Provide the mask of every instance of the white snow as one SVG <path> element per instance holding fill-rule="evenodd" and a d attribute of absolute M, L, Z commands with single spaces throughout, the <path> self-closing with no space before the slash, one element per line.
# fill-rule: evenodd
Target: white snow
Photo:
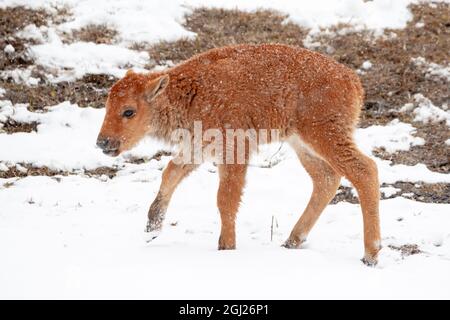
<path fill-rule="evenodd" d="M 450 145 L 450 138 L 448 139 L 447 139 L 445 143 L 448 145 Z"/>
<path fill-rule="evenodd" d="M 3 97 L 6 92 L 6 90 L 5 89 L 0 87 L 0 98 Z"/>
<path fill-rule="evenodd" d="M 417 22 L 415 25 L 416 28 L 423 28 L 425 25 L 425 23 L 423 22 Z"/>
<path fill-rule="evenodd" d="M 23 166 L 19 164 L 16 164 L 15 167 L 19 172 L 26 173 L 27 171 L 27 169 Z"/>
<path fill-rule="evenodd" d="M 430 123 L 445 122 L 450 127 L 450 110 L 447 104 L 444 104 L 440 107 L 433 104 L 432 101 L 427 98 L 422 94 L 418 93 L 413 96 L 415 103 L 408 103 L 401 107 L 399 111 L 401 112 L 408 113 L 412 112 L 414 115 L 414 121 L 426 123 Z"/>
<path fill-rule="evenodd" d="M 60 75 L 57 81 L 62 80 L 67 80 L 73 78 L 79 78 L 87 73 L 96 74 L 110 74 L 119 77 L 123 77 L 130 65 L 139 69 L 143 67 L 148 60 L 148 53 L 144 52 L 138 52 L 124 48 L 105 44 L 98 44 L 78 42 L 70 45 L 64 45 L 46 44 L 35 46 L 31 49 L 31 53 L 36 59 L 37 63 L 49 68 L 62 69 L 69 69 L 66 74 Z"/>
<path fill-rule="evenodd" d="M 48 32 L 49 28 L 46 26 L 42 26 L 38 28 L 35 24 L 30 24 L 23 28 L 25 29 L 19 30 L 15 35 L 21 38 L 30 40 L 34 40 L 40 43 L 42 43 L 46 41 L 44 34 Z"/>
<path fill-rule="evenodd" d="M 417 57 L 419 58 L 413 58 L 412 60 L 415 65 L 420 66 L 426 67 L 426 75 L 428 78 L 437 77 L 441 78 L 449 82 L 450 80 L 450 64 L 444 65 L 439 64 L 427 61 L 426 59 L 422 57 Z"/>
<path fill-rule="evenodd" d="M 444 121 L 446 122 L 447 126 L 450 126 L 450 110 L 448 110 L 448 106 L 445 104 L 440 108 L 434 105 L 429 99 L 425 97 L 421 94 L 417 94 L 413 96 L 415 100 L 418 104 L 418 107 L 413 110 L 415 116 L 414 121 L 420 121 L 426 123 L 434 123 Z"/>
<path fill-rule="evenodd" d="M 378 166 L 379 174 L 379 178 L 381 182 L 388 183 L 393 183 L 397 181 L 414 182 L 421 181 L 427 183 L 437 183 L 441 182 L 446 183 L 450 183 L 450 175 L 431 171 L 423 164 L 417 164 L 413 166 L 401 165 L 392 165 L 390 161 L 385 161 L 375 158 L 376 162 Z"/>
<path fill-rule="evenodd" d="M 7 0 L 0 3 L 0 7 L 20 5 L 35 8 L 43 7 L 50 11 L 54 11 L 56 7 L 65 7 L 69 8 L 72 14 L 71 18 L 66 22 L 58 26 L 56 30 L 70 32 L 90 24 L 104 24 L 118 31 L 121 42 L 125 45 L 130 45 L 135 42 L 155 42 L 161 40 L 175 40 L 181 37 L 191 37 L 195 35 L 184 28 L 181 24 L 185 13 L 189 12 L 188 5 L 185 1 L 164 1 L 160 0 L 144 1 L 136 0 L 118 1 L 98 0 L 94 2 L 85 0 L 36 0 L 32 1 L 22 0 Z"/>
<path fill-rule="evenodd" d="M 23 83 L 32 86 L 39 84 L 39 79 L 31 76 L 33 70 L 33 66 L 31 66 L 24 69 L 20 69 L 8 70 L 0 71 L 0 78 L 4 79 L 8 79 L 10 78 L 16 83 Z"/>
<path fill-rule="evenodd" d="M 51 169 L 72 171 L 85 169 L 89 170 L 104 166 L 123 166 L 126 159 L 131 156 L 143 156 L 145 149 L 145 155 L 150 157 L 165 147 L 161 143 L 146 140 L 136 147 L 134 153 L 126 153 L 118 158 L 112 158 L 102 154 L 99 149 L 95 147 L 96 140 L 104 115 L 104 109 L 81 108 L 66 101 L 56 106 L 47 108 L 47 113 L 34 113 L 27 110 L 26 105 L 18 105 L 12 106 L 10 102 L 2 100 L 0 104 L 0 123 L 10 118 L 19 122 L 28 123 L 34 121 L 39 123 L 36 133 L 17 133 L 9 135 L 0 135 L 0 144 L 9 146 L 0 150 L 0 160 L 7 163 L 16 163 L 20 162 L 27 163 L 37 166 L 47 166 Z"/>
<path fill-rule="evenodd" d="M 10 54 L 15 52 L 15 48 L 10 44 L 9 44 L 5 46 L 4 51 L 6 53 Z"/>
<path fill-rule="evenodd" d="M 393 153 L 397 151 L 406 151 L 412 146 L 419 145 L 423 145 L 425 142 L 423 138 L 411 136 L 417 131 L 412 125 L 398 121 L 396 118 L 385 126 L 375 125 L 362 129 L 358 129 L 355 137 L 362 150 L 363 150 L 367 153 L 371 153 L 372 149 L 382 147 L 389 153 Z"/>
<path fill-rule="evenodd" d="M 58 75 L 54 81 L 70 80 L 81 77 L 88 73 L 95 74 L 110 74 L 118 77 L 122 77 L 130 66 L 136 67 L 139 71 L 148 61 L 148 52 L 140 52 L 117 46 L 104 44 L 98 44 L 87 42 L 78 42 L 71 44 L 63 44 L 57 36 L 54 36 L 51 42 L 30 47 L 30 54 L 36 61 L 36 63 L 53 70 L 58 71 Z"/>
<path fill-rule="evenodd" d="M 364 61 L 361 67 L 365 70 L 368 70 L 372 68 L 373 64 L 368 60 L 366 61 Z"/>
<path fill-rule="evenodd" d="M 128 69 L 132 68 L 136 71 L 144 71 L 145 64 L 149 62 L 149 57 L 148 52 L 132 50 L 124 46 L 119 45 L 101 44 L 97 44 L 90 42 L 76 42 L 69 44 L 63 43 L 58 30 L 53 27 L 49 27 L 43 26 L 38 28 L 34 25 L 29 25 L 17 33 L 18 37 L 36 40 L 39 44 L 30 46 L 27 54 L 34 60 L 36 65 L 40 65 L 51 72 L 45 75 L 51 82 L 71 81 L 82 77 L 87 74 L 108 74 L 118 77 L 122 77 Z M 23 82 L 22 78 L 27 78 L 35 66 L 31 66 L 23 70 L 19 69 L 10 71 L 5 71 L 1 72 L 2 77 L 12 76 L 16 82 Z M 29 74 L 21 75 L 26 72 Z"/>
<path fill-rule="evenodd" d="M 413 103 L 406 103 L 406 104 L 402 106 L 399 110 L 401 112 L 409 112 L 415 109 L 413 108 L 415 107 Z"/>
<path fill-rule="evenodd" d="M 0 268 L 0 298 L 11 298 L 214 298 L 277 298 L 449 298 L 450 239 L 448 205 L 426 204 L 400 198 L 381 201 L 381 216 L 384 248 L 381 252 L 379 266 L 373 269 L 365 267 L 359 260 L 362 255 L 362 218 L 359 206 L 346 203 L 328 206 L 310 236 L 303 250 L 289 250 L 280 247 L 306 204 L 311 188 L 310 180 L 296 160 L 292 159 L 270 169 L 250 167 L 248 181 L 237 223 L 238 249 L 234 251 L 216 251 L 220 225 L 216 205 L 217 175 L 202 167 L 182 184 L 173 197 L 162 234 L 148 245 L 142 239 L 148 206 L 157 192 L 161 171 L 143 167 L 138 171 L 105 181 L 74 176 L 62 177 L 60 181 L 47 177 L 30 177 L 15 181 L 13 185 L 0 190 L 0 231 L 0 249 L 3 258 Z M 407 257 L 389 248 L 388 244 L 399 245 L 415 243 L 425 253 Z M 277 222 L 271 243 L 271 223 L 273 215 Z"/>
<path fill-rule="evenodd" d="M 396 194 L 401 191 L 401 189 L 393 187 L 382 187 L 381 189 L 380 187 L 380 192 L 386 197 L 390 197 Z"/>

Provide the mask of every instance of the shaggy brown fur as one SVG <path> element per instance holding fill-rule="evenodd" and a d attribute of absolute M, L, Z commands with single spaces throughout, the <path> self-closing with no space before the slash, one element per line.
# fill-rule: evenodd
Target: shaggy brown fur
<path fill-rule="evenodd" d="M 359 151 L 353 140 L 353 133 L 363 100 L 363 91 L 359 79 L 354 72 L 326 56 L 304 49 L 283 45 L 240 45 L 214 49 L 196 56 L 177 66 L 162 72 L 146 74 L 129 73 L 112 87 L 106 105 L 107 111 L 97 144 L 108 154 L 114 156 L 130 148 L 147 134 L 169 141 L 172 131 L 182 127 L 192 132 L 195 121 L 202 121 L 203 130 L 217 128 L 223 131 L 227 129 L 278 129 L 281 133 L 281 139 L 289 142 L 313 180 L 314 190 L 307 208 L 295 226 L 285 244 L 286 248 L 297 248 L 303 242 L 322 211 L 334 195 L 342 176 L 348 178 L 358 191 L 363 213 L 365 254 L 363 261 L 368 264 L 375 264 L 380 245 L 380 234 L 378 210 L 379 192 L 377 168 L 374 162 Z M 245 180 L 247 164 L 225 164 L 219 166 L 220 182 L 217 201 L 222 220 L 222 228 L 218 249 L 235 249 L 235 220 Z M 165 170 L 156 204 L 150 207 L 148 233 L 159 231 L 163 217 L 171 196 L 179 182 L 198 166 L 171 162 Z M 125 110 L 131 110 L 132 117 L 125 117 Z"/>

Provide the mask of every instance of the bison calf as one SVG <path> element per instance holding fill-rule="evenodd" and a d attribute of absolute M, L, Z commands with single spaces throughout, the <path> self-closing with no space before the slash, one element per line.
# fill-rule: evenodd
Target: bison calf
<path fill-rule="evenodd" d="M 225 134 L 226 130 L 275 130 L 279 133 L 276 139 L 288 142 L 293 148 L 313 181 L 313 193 L 307 206 L 284 245 L 288 248 L 298 248 L 305 239 L 321 213 L 333 197 L 343 176 L 349 180 L 357 190 L 362 208 L 364 227 L 365 264 L 375 265 L 380 247 L 379 206 L 379 184 L 376 164 L 358 149 L 353 139 L 353 134 L 363 100 L 363 91 L 360 81 L 353 71 L 326 56 L 304 49 L 289 46 L 288 45 L 240 45 L 214 49 L 198 55 L 177 66 L 164 71 L 145 74 L 140 74 L 130 71 L 111 88 L 106 104 L 106 115 L 96 144 L 108 155 L 115 156 L 135 145 L 144 136 L 149 135 L 170 142 L 176 129 L 183 129 L 193 135 L 195 123 L 200 121 L 202 133 L 214 129 Z M 211 153 L 213 160 L 218 162 L 220 180 L 217 201 L 222 223 L 218 249 L 235 249 L 235 219 L 245 181 L 248 159 L 255 148 L 244 147 L 244 163 L 223 161 L 224 154 L 220 152 Z M 158 194 L 149 209 L 147 231 L 152 240 L 160 232 L 170 199 L 178 184 L 201 163 L 182 159 L 193 159 L 184 152 L 169 163 L 162 176 L 162 181 Z M 238 156 L 239 151 L 235 144 L 225 143 L 222 149 Z M 200 149 L 209 147 L 208 142 L 202 141 Z"/>

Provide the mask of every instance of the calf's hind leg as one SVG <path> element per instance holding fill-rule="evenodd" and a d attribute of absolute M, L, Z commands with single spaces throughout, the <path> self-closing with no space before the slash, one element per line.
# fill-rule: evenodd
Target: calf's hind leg
<path fill-rule="evenodd" d="M 366 265 L 375 265 L 377 262 L 377 257 L 378 253 L 381 248 L 381 243 L 379 213 L 379 186 L 377 166 L 374 161 L 362 153 L 357 147 L 350 136 L 334 128 L 322 128 L 322 132 L 326 132 L 329 136 L 324 139 L 311 139 L 309 140 L 315 151 L 331 165 L 335 171 L 344 176 L 353 184 L 357 191 L 361 205 L 363 217 L 365 254 L 362 260 Z"/>
<path fill-rule="evenodd" d="M 362 209 L 363 217 L 365 254 L 362 260 L 366 265 L 372 266 L 377 264 L 377 257 L 381 247 L 380 223 L 379 216 L 379 200 L 380 196 L 377 166 L 373 160 L 363 154 L 354 147 L 356 151 L 354 151 L 354 159 L 347 164 L 343 169 L 346 177 L 353 185 L 356 189 L 358 194 Z"/>
<path fill-rule="evenodd" d="M 324 209 L 332 199 L 335 194 L 340 182 L 340 175 L 328 164 L 323 160 L 312 154 L 304 148 L 293 145 L 294 148 L 302 164 L 312 179 L 313 185 L 313 189 L 311 197 L 307 206 L 300 218 L 294 227 L 288 239 L 283 246 L 287 248 L 297 248 L 306 240 L 307 236 Z"/>
<path fill-rule="evenodd" d="M 219 174 L 220 180 L 217 198 L 217 203 L 221 218 L 221 232 L 218 245 L 218 250 L 224 250 L 235 249 L 236 245 L 235 224 L 236 215 L 239 207 L 243 188 L 245 184 L 245 177 L 247 169 L 247 165 L 243 164 L 230 164 L 226 165 L 219 165 Z"/>
<path fill-rule="evenodd" d="M 145 232 L 146 232 L 146 240 L 149 242 L 156 238 L 160 233 L 165 216 L 166 211 L 173 193 L 182 180 L 190 174 L 198 166 L 193 164 L 177 164 L 173 161 L 170 161 L 167 166 L 162 175 L 162 179 L 159 191 L 151 205 L 148 214 L 148 220 Z"/>

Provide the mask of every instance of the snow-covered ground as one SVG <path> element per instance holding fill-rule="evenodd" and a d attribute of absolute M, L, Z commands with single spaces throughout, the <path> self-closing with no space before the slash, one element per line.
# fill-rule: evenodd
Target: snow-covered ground
<path fill-rule="evenodd" d="M 38 122 L 37 132 L 0 135 L 0 171 L 27 164 L 78 173 L 73 175 L 51 177 L 43 176 L 0 179 L 0 298 L 284 298 L 450 298 L 450 205 L 417 202 L 401 197 L 380 201 L 383 244 L 378 267 L 366 268 L 359 260 L 363 254 L 361 206 L 343 202 L 328 206 L 302 250 L 289 250 L 280 247 L 306 205 L 312 188 L 310 179 L 289 147 L 276 145 L 265 149 L 254 161 L 248 172 L 248 181 L 237 221 L 238 250 L 232 251 L 216 251 L 220 222 L 216 206 L 217 174 L 214 165 L 205 164 L 179 186 L 170 205 L 163 234 L 149 245 L 144 242 L 143 233 L 148 208 L 158 190 L 162 170 L 171 157 L 138 164 L 128 162 L 129 156 L 150 157 L 163 147 L 158 141 L 147 140 L 131 151 L 117 158 L 105 157 L 94 145 L 105 110 L 79 107 L 66 101 L 41 113 L 28 112 L 25 105 L 12 105 L 9 101 L 0 100 L 0 124 L 8 118 L 21 122 Z M 40 40 L 30 49 L 37 63 L 53 72 L 49 79 L 57 81 L 79 78 L 88 73 L 104 73 L 120 76 L 130 64 L 139 70 L 151 56 L 128 48 L 131 42 L 166 40 L 195 35 L 182 28 L 180 21 L 184 13 L 206 1 L 139 1 L 3 0 L 0 6 L 23 4 L 50 9 L 62 4 L 72 7 L 74 18 L 62 24 L 38 29 L 30 26 L 18 34 Z M 290 19 L 313 30 L 341 22 L 351 22 L 354 26 L 374 29 L 401 28 L 411 17 L 406 0 L 348 1 L 321 1 L 299 5 L 297 1 L 208 1 L 209 6 L 251 10 L 261 7 L 275 8 L 290 14 Z M 368 155 L 375 148 L 384 147 L 389 153 L 424 144 L 412 125 L 395 120 L 385 126 L 373 126 L 356 131 L 356 141 Z M 424 165 L 406 166 L 375 158 L 379 167 L 381 182 L 450 182 L 450 175 L 432 172 Z M 109 24 L 119 32 L 119 41 L 111 46 L 89 43 L 62 44 L 57 32 L 77 29 L 93 22 Z M 416 121 L 448 120 L 448 110 L 439 109 L 421 95 L 416 96 L 419 107 L 405 106 L 403 112 L 413 112 Z M 102 166 L 119 168 L 116 178 L 84 176 L 83 170 L 91 170 Z M 389 246 L 398 247 L 415 243 L 423 253 L 407 256 Z M 381 189 L 386 195 L 395 194 L 396 190 L 392 187 Z M 269 169 L 266 164 L 275 158 L 280 161 Z"/>
<path fill-rule="evenodd" d="M 237 223 L 238 247 L 236 251 L 216 251 L 220 225 L 215 199 L 218 177 L 205 166 L 186 180 L 176 192 L 168 212 L 165 228 L 161 237 L 146 245 L 142 237 L 149 203 L 156 194 L 161 172 L 149 164 L 110 180 L 93 179 L 74 176 L 63 178 L 59 181 L 48 177 L 30 177 L 17 181 L 14 186 L 1 189 L 0 242 L 2 257 L 0 279 L 0 297 L 7 298 L 274 298 L 449 298 L 450 262 L 449 205 L 425 204 L 401 198 L 381 201 L 381 212 L 384 248 L 381 253 L 379 266 L 370 269 L 358 261 L 362 254 L 362 220 L 359 206 L 344 203 L 328 206 L 303 249 L 289 250 L 280 247 L 307 201 L 311 188 L 308 178 L 295 159 L 291 158 L 270 169 L 250 168 L 245 195 Z M 399 245 L 416 243 L 424 253 L 403 258 L 399 252 L 388 248 L 388 244 Z M 276 222 L 272 242 L 271 235 L 272 216 Z"/>

